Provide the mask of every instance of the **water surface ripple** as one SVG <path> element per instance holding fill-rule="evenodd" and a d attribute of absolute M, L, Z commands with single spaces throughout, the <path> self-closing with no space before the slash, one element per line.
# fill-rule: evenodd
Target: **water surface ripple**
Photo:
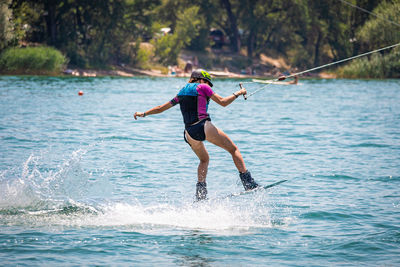
<path fill-rule="evenodd" d="M 284 179 L 290 180 L 269 190 L 235 198 L 222 199 L 225 195 L 242 190 L 230 156 L 219 148 L 206 143 L 211 159 L 208 177 L 209 202 L 193 205 L 197 165 L 197 159 L 182 137 L 183 125 L 178 106 L 162 114 L 134 121 L 132 116 L 135 111 L 143 111 L 170 100 L 186 81 L 179 78 L 116 78 L 22 77 L 2 76 L 0 80 L 0 261 L 6 265 L 45 265 L 230 266 L 328 266 L 336 265 L 355 266 L 399 266 L 400 262 L 400 86 L 399 80 L 302 80 L 299 86 L 271 86 L 244 101 L 241 97 L 228 107 L 222 108 L 211 102 L 209 109 L 213 123 L 223 129 L 238 145 L 253 176 L 264 185 Z M 238 80 L 215 80 L 215 91 L 224 97 L 237 89 Z M 257 85 L 248 85 L 248 91 L 256 91 Z M 78 90 L 84 91 L 84 96 L 78 96 Z"/>

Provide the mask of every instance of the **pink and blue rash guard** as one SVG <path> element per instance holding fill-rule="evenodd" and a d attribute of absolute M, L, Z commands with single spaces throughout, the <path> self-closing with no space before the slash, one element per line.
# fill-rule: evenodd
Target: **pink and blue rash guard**
<path fill-rule="evenodd" d="M 180 90 L 176 97 L 175 97 L 169 102 L 173 105 L 180 104 L 180 107 L 185 125 L 187 127 L 201 120 L 205 119 L 209 119 L 209 115 L 207 112 L 210 98 L 214 93 L 210 86 L 206 84 L 194 83 L 188 83 Z"/>

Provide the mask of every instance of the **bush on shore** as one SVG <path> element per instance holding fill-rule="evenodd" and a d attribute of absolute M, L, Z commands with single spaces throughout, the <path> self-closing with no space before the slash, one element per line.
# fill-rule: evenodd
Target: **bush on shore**
<path fill-rule="evenodd" d="M 336 73 L 337 73 L 338 77 L 345 78 L 400 78 L 400 49 L 396 49 L 388 54 L 384 55 L 378 54 L 374 54 L 369 58 L 361 58 L 353 61 L 349 64 L 339 68 Z"/>
<path fill-rule="evenodd" d="M 66 57 L 59 51 L 53 48 L 49 47 L 42 46 L 40 47 L 36 47 L 18 48 L 16 47 L 5 50 L 0 56 L 0 72 L 4 74 L 31 74 L 36 75 L 38 74 L 43 75 L 54 74 L 60 74 L 67 62 Z"/>

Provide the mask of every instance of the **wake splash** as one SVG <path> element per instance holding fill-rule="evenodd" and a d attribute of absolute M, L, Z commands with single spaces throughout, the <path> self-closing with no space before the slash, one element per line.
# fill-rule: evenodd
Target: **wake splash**
<path fill-rule="evenodd" d="M 91 207 L 82 203 L 91 201 L 90 196 L 101 195 L 105 195 L 108 187 L 108 181 L 103 177 L 98 177 L 94 178 L 93 175 L 83 170 L 81 166 L 81 160 L 86 151 L 82 149 L 73 152 L 70 157 L 54 170 L 49 170 L 44 167 L 46 160 L 41 157 L 32 155 L 26 160 L 21 169 L 17 170 L 8 170 L 0 172 L 0 214 L 35 214 L 60 212 L 68 212 L 68 210 L 87 209 L 91 209 Z"/>
<path fill-rule="evenodd" d="M 193 203 L 192 199 L 177 203 L 155 203 L 143 205 L 138 199 L 122 200 L 112 199 L 108 191 L 111 186 L 103 176 L 95 178 L 93 174 L 84 171 L 81 165 L 81 160 L 86 151 L 81 149 L 76 151 L 55 170 L 47 170 L 43 166 L 47 161 L 40 157 L 32 155 L 28 158 L 19 171 L 4 171 L 0 173 L 0 225 L 51 228 L 65 227 L 116 228 L 131 231 L 158 231 L 164 233 L 179 230 L 203 230 L 229 234 L 246 232 L 250 229 L 261 228 L 281 227 L 287 225 L 291 217 L 286 211 L 276 216 L 276 210 L 283 210 L 268 199 L 268 195 L 262 192 L 236 198 L 204 201 L 199 203 Z"/>
<path fill-rule="evenodd" d="M 262 202 L 258 199 L 251 205 L 243 205 L 239 202 L 230 200 L 208 201 L 202 203 L 162 204 L 143 205 L 137 201 L 133 203 L 115 202 L 92 205 L 86 205 L 79 203 L 70 203 L 70 205 L 51 210 L 33 211 L 5 216 L 0 213 L 0 221 L 6 222 L 7 225 L 26 224 L 30 226 L 54 228 L 62 227 L 81 228 L 107 228 L 146 233 L 169 234 L 178 231 L 195 230 L 211 232 L 221 235 L 243 234 L 258 229 L 285 227 L 291 222 L 292 218 L 289 213 L 283 212 L 277 216 L 273 210 L 281 208 Z"/>
<path fill-rule="evenodd" d="M 124 203 L 114 203 L 102 209 L 103 212 L 90 221 L 80 221 L 81 225 L 92 226 L 123 226 L 129 228 L 146 230 L 165 229 L 174 230 L 181 229 L 214 230 L 218 231 L 231 230 L 247 230 L 251 228 L 268 228 L 273 226 L 268 208 L 262 209 L 256 206 L 245 208 L 237 203 L 230 201 L 212 201 L 201 203 L 184 203 L 180 205 L 166 204 L 158 204 L 143 206 L 139 203 L 132 204 Z"/>

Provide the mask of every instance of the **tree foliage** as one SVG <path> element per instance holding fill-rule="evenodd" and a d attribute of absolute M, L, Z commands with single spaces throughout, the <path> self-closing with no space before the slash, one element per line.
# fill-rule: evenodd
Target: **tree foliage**
<path fill-rule="evenodd" d="M 316 1 L 310 0 L 156 0 L 0 0 L 0 33 L 1 37 L 0 49 L 10 45 L 15 38 L 21 43 L 39 43 L 55 47 L 65 53 L 72 65 L 83 67 L 98 66 L 105 66 L 109 64 L 142 64 L 153 57 L 163 64 L 175 64 L 182 49 L 188 49 L 205 51 L 213 45 L 209 38 L 209 32 L 213 27 L 222 30 L 228 38 L 230 52 L 246 54 L 250 62 L 264 54 L 274 57 L 285 57 L 292 66 L 303 68 L 310 67 L 341 59 L 373 49 L 398 42 L 400 38 L 400 31 L 398 26 L 388 22 L 335 0 Z M 389 20 L 400 23 L 400 0 L 348 0 L 351 4 L 363 7 Z M 151 42 L 155 50 L 141 51 L 141 42 Z M 161 36 L 159 31 L 163 27 L 169 27 L 172 33 Z"/>
<path fill-rule="evenodd" d="M 160 38 L 154 42 L 156 50 L 155 51 L 156 55 L 158 55 L 160 62 L 166 64 L 175 64 L 179 53 L 185 46 L 189 45 L 194 38 L 198 35 L 199 31 L 198 26 L 202 23 L 200 18 L 198 18 L 198 14 L 199 8 L 194 6 L 185 10 L 177 16 L 175 29 L 173 34 L 165 35 Z"/>
<path fill-rule="evenodd" d="M 11 21 L 12 13 L 9 7 L 11 0 L 0 0 L 0 52 L 4 49 L 11 43 L 14 38 L 13 27 Z"/>
<path fill-rule="evenodd" d="M 393 2 L 385 1 L 378 5 L 373 11 L 378 17 L 373 16 L 358 30 L 357 35 L 359 41 L 368 49 L 372 49 L 377 47 L 375 46 L 381 47 L 392 44 L 400 42 L 400 1 L 398 0 Z M 389 22 L 395 22 L 396 24 Z M 371 40 L 375 40 L 372 43 Z"/>
<path fill-rule="evenodd" d="M 134 48 L 129 45 L 143 35 L 150 34 L 153 17 L 153 8 L 159 4 L 159 0 L 101 0 L 97 1 L 85 0 L 14 0 L 12 6 L 20 25 L 30 25 L 21 39 L 32 42 L 44 43 L 57 48 L 65 52 L 71 64 L 83 67 L 92 66 L 99 66 L 109 63 L 120 63 L 129 62 L 128 58 Z M 40 14 L 40 16 L 24 16 L 28 13 Z M 18 27 L 22 30 L 22 26 Z"/>

